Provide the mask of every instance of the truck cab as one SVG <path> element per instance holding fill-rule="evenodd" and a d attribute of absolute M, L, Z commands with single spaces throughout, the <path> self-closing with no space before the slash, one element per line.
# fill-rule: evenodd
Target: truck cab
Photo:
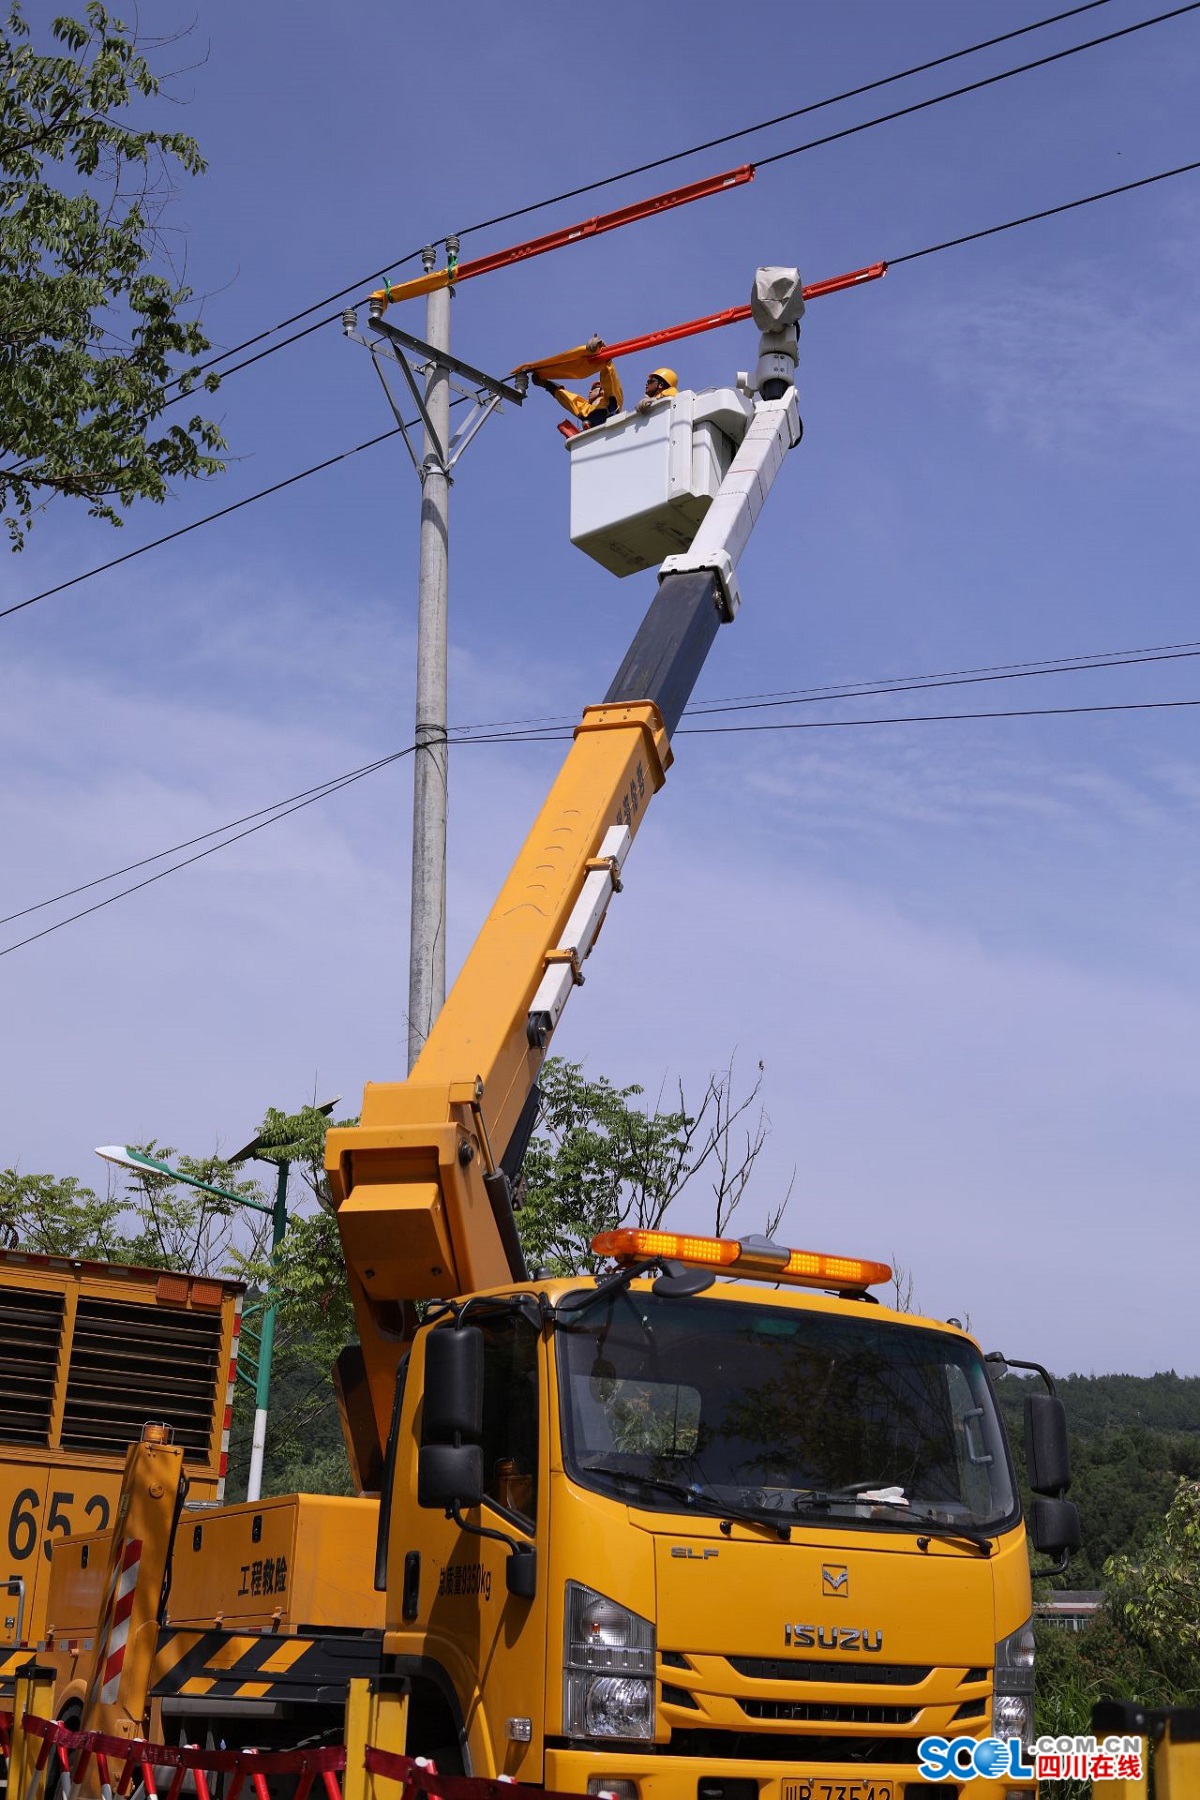
<path fill-rule="evenodd" d="M 895 1312 L 875 1302 L 865 1285 L 826 1292 L 700 1280 L 674 1263 L 665 1275 L 501 1288 L 441 1310 L 417 1336 L 402 1373 L 393 1445 L 384 1667 L 413 1680 L 415 1713 L 438 1722 L 423 1748 L 440 1751 L 438 1766 L 631 1800 L 900 1800 L 922 1792 L 916 1745 L 929 1734 L 1029 1736 L 1032 1725 L 1031 1588 L 1014 1468 L 979 1346 L 958 1326 Z M 980 1797 L 1022 1790 L 979 1781 Z"/>

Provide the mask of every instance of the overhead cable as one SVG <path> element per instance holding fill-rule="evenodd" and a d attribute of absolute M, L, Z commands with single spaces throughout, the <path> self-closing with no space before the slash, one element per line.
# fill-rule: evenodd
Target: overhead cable
<path fill-rule="evenodd" d="M 1200 707 L 1200 699 L 1104 703 L 1085 706 L 1036 708 L 935 714 L 812 720 L 760 722 L 706 726 L 677 726 L 674 735 L 714 735 L 796 731 L 817 731 L 856 727 L 888 726 L 924 723 L 1114 713 Z M 575 733 L 566 731 L 525 732 L 513 730 L 449 740 L 454 744 L 531 743 L 572 743 Z"/>
<path fill-rule="evenodd" d="M 0 611 L 1 619 L 65 590 L 279 491 L 372 447 L 397 434 L 396 427 L 322 461 L 121 556 L 108 561 Z M 1197 160 L 960 236 L 918 250 L 887 258 L 889 268 L 1140 189 L 1200 169 L 1200 160 Z M 1192 7 L 1200 7 L 1200 0 L 1191 0 Z M 410 429 L 418 422 L 408 421 Z"/>
<path fill-rule="evenodd" d="M 877 90 L 1051 26 L 1106 5 L 1111 0 L 1090 0 L 1043 18 L 772 117 L 521 206 L 461 228 L 457 236 L 465 237 L 655 170 Z M 381 277 L 376 269 L 363 277 L 198 365 L 193 373 L 201 373 L 309 317 L 312 313 L 352 295 Z M 224 372 L 222 379 L 340 318 L 336 312 L 234 368 Z M 385 264 L 388 269 L 402 268 L 420 256 L 419 247 Z"/>
<path fill-rule="evenodd" d="M 318 799 L 385 766 L 410 753 L 408 749 L 389 754 L 260 808 L 152 854 L 138 859 L 42 901 L 34 903 L 0 918 L 0 925 L 9 923 L 113 880 L 198 844 L 232 831 L 237 827 L 270 814 L 286 816 L 282 809 L 296 810 L 296 803 Z"/>
<path fill-rule="evenodd" d="M 758 722 L 743 725 L 679 726 L 675 735 L 716 735 L 789 731 L 811 731 L 934 723 L 1105 714 L 1184 709 L 1200 706 L 1200 698 L 1138 702 L 1116 702 L 1083 706 L 1036 708 L 846 719 Z M 416 746 L 410 745 L 305 792 L 294 804 L 280 803 L 278 808 L 259 809 L 272 815 L 223 840 L 0 950 L 1 958 L 190 866 L 394 762 L 411 754 Z M 451 739 L 454 744 L 544 744 L 573 741 L 573 733 L 546 735 L 514 731 Z M 9 916 L 10 920 L 45 907 L 175 852 L 168 849 Z M 203 836 L 215 836 L 222 828 L 216 828 Z M 174 848 L 182 849 L 198 837 Z"/>
<path fill-rule="evenodd" d="M 399 434 L 398 426 L 281 480 L 267 487 L 200 518 L 25 599 L 0 610 L 0 618 L 5 618 L 51 596 L 61 593 L 99 574 L 110 570 L 240 510 Z"/>
<path fill-rule="evenodd" d="M 839 141 L 880 125 L 913 115 L 934 106 L 987 88 L 1014 77 L 1048 66 L 1089 49 L 1113 42 L 1197 10 L 1200 6 L 1200 0 L 1188 0 L 1185 4 L 1119 29 L 989 76 L 822 136 L 793 147 L 756 160 L 755 167 L 759 170 L 813 149 Z"/>
<path fill-rule="evenodd" d="M 0 957 L 10 954 L 110 905 L 160 881 L 184 868 L 190 867 L 221 850 L 264 829 L 268 826 L 363 778 L 378 769 L 412 754 L 416 745 L 391 753 L 326 784 L 318 791 L 309 790 L 306 796 L 241 831 L 134 884 L 88 906 L 0 950 Z M 100 885 L 93 881 L 71 891 L 82 892 L 82 887 Z M 143 864 L 160 858 L 143 858 Z"/>
<path fill-rule="evenodd" d="M 681 726 L 676 729 L 693 735 L 804 730 L 836 729 L 850 727 L 941 722 L 1117 713 L 1200 707 L 1200 698 L 1135 702 L 1104 703 L 1081 706 L 1068 706 L 870 718 L 759 722 L 744 725 L 730 724 L 715 726 Z"/>
<path fill-rule="evenodd" d="M 923 675 L 875 678 L 857 682 L 845 682 L 791 690 L 776 690 L 745 695 L 717 696 L 687 705 L 683 717 L 691 718 L 726 712 L 749 711 L 768 707 L 827 702 L 933 688 L 1079 672 L 1200 656 L 1200 641 L 1186 641 L 1177 644 L 1147 647 L 1138 650 L 1091 653 L 1034 662 L 982 666 Z M 552 728 L 572 721 L 569 714 L 473 723 L 453 728 L 465 736 L 504 728 Z"/>
<path fill-rule="evenodd" d="M 1118 652 L 1086 653 L 1039 663 L 996 665 L 903 678 L 902 685 L 884 686 L 861 682 L 763 695 L 731 696 L 685 709 L 684 717 L 704 717 L 711 711 L 748 709 L 763 704 L 870 697 L 874 693 L 915 691 L 924 687 L 963 684 L 979 679 L 1007 679 L 1020 675 L 1062 674 L 1169 659 L 1175 655 L 1200 655 L 1200 641 Z M 0 918 L 0 926 L 73 897 L 215 837 L 220 837 L 251 821 L 276 813 L 281 817 L 298 802 L 319 799 L 409 754 L 407 750 L 386 755 L 243 815 Z M 561 727 L 568 715 L 554 717 L 483 722 L 452 727 L 449 741 L 456 745 L 477 741 L 475 734 L 495 733 L 526 728 L 520 741 L 537 741 L 527 727 Z M 485 741 L 506 741 L 506 737 L 490 737 Z"/>

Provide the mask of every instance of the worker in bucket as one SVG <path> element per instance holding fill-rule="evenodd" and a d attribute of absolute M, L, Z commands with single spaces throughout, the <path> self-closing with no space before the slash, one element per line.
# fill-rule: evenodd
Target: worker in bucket
<path fill-rule="evenodd" d="M 674 398 L 678 391 L 678 378 L 676 372 L 669 368 L 663 367 L 652 371 L 647 378 L 644 395 L 637 403 L 636 410 L 644 415 L 656 401 L 665 397 Z"/>
<path fill-rule="evenodd" d="M 587 396 L 581 395 L 533 371 L 532 376 L 533 384 L 549 392 L 563 408 L 579 420 L 582 429 L 591 429 L 603 424 L 623 408 L 623 390 L 613 362 L 604 362 L 592 382 Z M 603 347 L 603 340 L 593 335 L 586 345 L 587 351 L 595 356 Z"/>

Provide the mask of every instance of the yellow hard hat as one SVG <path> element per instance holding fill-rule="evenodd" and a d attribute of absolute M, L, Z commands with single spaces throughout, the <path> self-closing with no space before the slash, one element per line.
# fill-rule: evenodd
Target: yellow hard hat
<path fill-rule="evenodd" d="M 651 376 L 656 377 L 669 387 L 677 387 L 678 379 L 676 372 L 669 368 L 663 367 L 651 371 Z"/>

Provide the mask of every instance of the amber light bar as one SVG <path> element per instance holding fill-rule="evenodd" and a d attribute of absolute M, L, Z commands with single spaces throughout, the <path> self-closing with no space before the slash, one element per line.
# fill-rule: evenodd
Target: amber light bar
<path fill-rule="evenodd" d="M 749 1242 L 681 1233 L 626 1228 L 597 1234 L 592 1241 L 592 1251 L 621 1263 L 662 1259 L 795 1285 L 825 1288 L 863 1288 L 892 1280 L 891 1266 L 882 1262 L 789 1249 L 762 1241 Z"/>

